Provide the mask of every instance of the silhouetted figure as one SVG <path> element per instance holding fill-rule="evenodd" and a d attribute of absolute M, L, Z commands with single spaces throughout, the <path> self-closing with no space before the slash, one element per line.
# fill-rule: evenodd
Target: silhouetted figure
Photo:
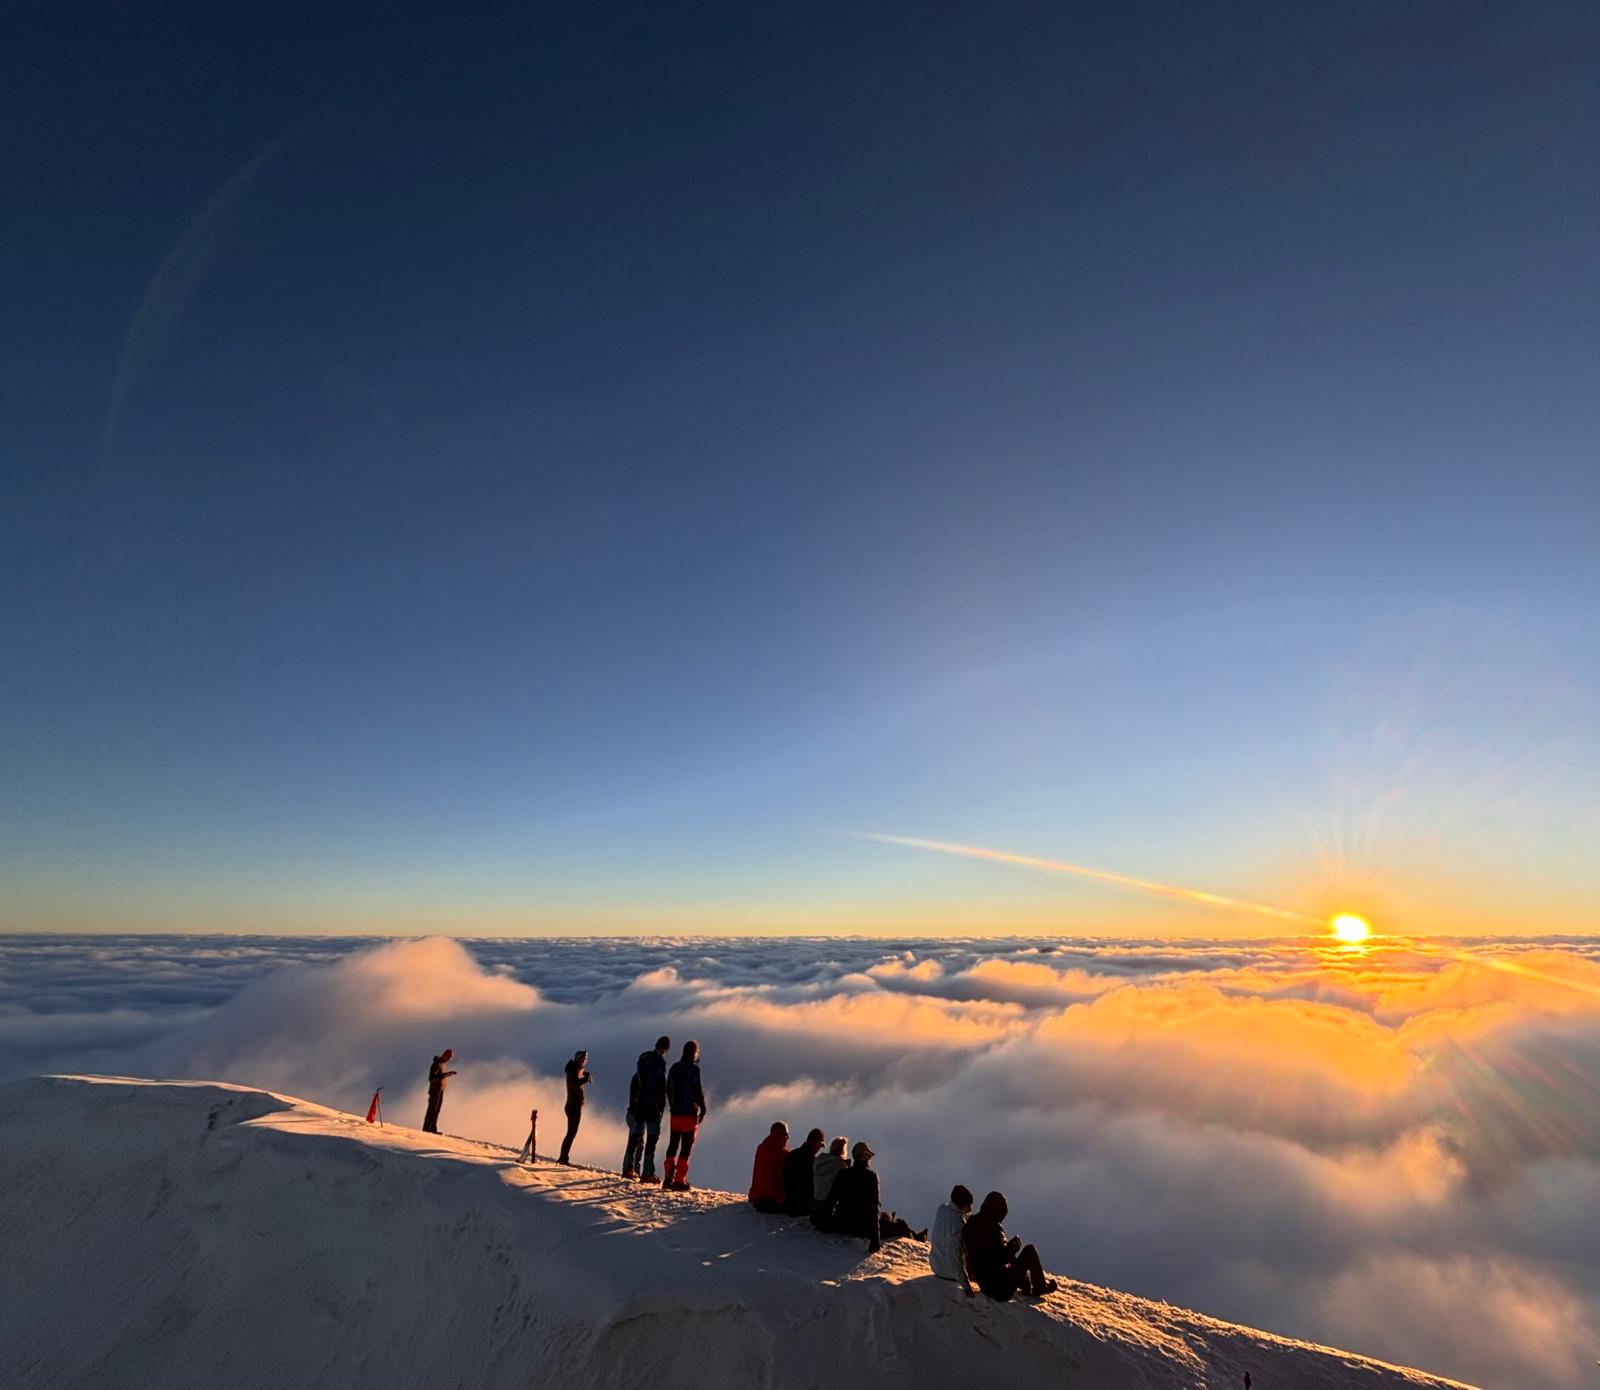
<path fill-rule="evenodd" d="M 586 1068 L 587 1051 L 579 1049 L 564 1067 L 566 1090 L 565 1112 L 567 1119 L 567 1130 L 561 1146 L 558 1161 L 562 1164 L 569 1164 L 571 1147 L 580 1126 L 585 1098 L 583 1088 L 591 1083 L 592 1078 Z"/>
<path fill-rule="evenodd" d="M 798 1217 L 807 1215 L 811 1208 L 814 1190 L 814 1163 L 826 1140 L 822 1130 L 814 1128 L 810 1131 L 804 1144 L 790 1151 L 783 1163 L 783 1210 L 786 1215 Z"/>
<path fill-rule="evenodd" d="M 1019 1238 L 1007 1238 L 1002 1224 L 1008 1213 L 1007 1202 L 999 1192 L 991 1192 L 984 1199 L 977 1216 L 969 1220 L 963 1228 L 967 1267 L 973 1280 L 986 1295 L 1004 1302 L 1020 1291 L 1037 1298 L 1056 1290 L 1058 1284 L 1045 1276 L 1040 1259 L 1034 1245 L 1022 1246 Z"/>
<path fill-rule="evenodd" d="M 830 1197 L 830 1229 L 837 1233 L 868 1239 L 870 1252 L 878 1251 L 881 1242 L 878 1174 L 869 1166 L 874 1153 L 864 1141 L 858 1141 L 852 1150 L 852 1164 L 837 1175 Z"/>
<path fill-rule="evenodd" d="M 692 1040 L 685 1043 L 680 1060 L 669 1069 L 667 1077 L 667 1097 L 671 1114 L 668 1147 L 664 1162 L 666 1187 L 676 1191 L 688 1190 L 689 1157 L 695 1141 L 698 1127 L 704 1120 L 707 1110 L 698 1061 L 698 1044 Z"/>
<path fill-rule="evenodd" d="M 930 1268 L 936 1277 L 959 1283 L 967 1296 L 974 1296 L 974 1291 L 967 1266 L 963 1237 L 965 1223 L 970 1215 L 974 1201 L 972 1193 L 963 1185 L 958 1184 L 952 1189 L 950 1200 L 938 1209 L 933 1227 L 929 1254 Z"/>
<path fill-rule="evenodd" d="M 446 1070 L 446 1064 L 453 1058 L 453 1050 L 448 1048 L 432 1059 L 428 1075 L 428 1100 L 423 1127 L 424 1132 L 438 1133 L 438 1121 L 447 1079 L 457 1074 L 454 1070 Z"/>
<path fill-rule="evenodd" d="M 849 1143 L 847 1136 L 837 1136 L 832 1140 L 826 1153 L 818 1153 L 813 1162 L 813 1198 L 811 1206 L 811 1221 L 820 1230 L 827 1230 L 831 1228 L 833 1188 L 838 1177 L 849 1165 L 845 1156 Z"/>
<path fill-rule="evenodd" d="M 623 1161 L 622 1175 L 626 1178 L 638 1177 L 642 1183 L 653 1184 L 659 1181 L 655 1171 L 655 1152 L 666 1102 L 666 1053 L 670 1048 L 670 1038 L 664 1035 L 658 1039 L 653 1051 L 641 1053 L 631 1082 L 627 1115 L 628 1139 Z M 640 1174 L 641 1152 L 644 1170 Z"/>
<path fill-rule="evenodd" d="M 786 1123 L 778 1121 L 772 1124 L 768 1135 L 758 1146 L 754 1155 L 752 1178 L 748 1199 L 756 1209 L 768 1214 L 781 1214 L 784 1209 L 784 1166 L 788 1155 L 787 1144 L 789 1133 Z"/>

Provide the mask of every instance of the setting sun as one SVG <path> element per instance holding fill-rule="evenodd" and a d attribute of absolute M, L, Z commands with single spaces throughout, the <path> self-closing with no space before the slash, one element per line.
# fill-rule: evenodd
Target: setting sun
<path fill-rule="evenodd" d="M 1371 928 L 1368 922 L 1360 916 L 1352 914 L 1340 914 L 1332 919 L 1330 923 L 1331 933 L 1342 942 L 1354 944 L 1365 941 L 1371 934 Z"/>

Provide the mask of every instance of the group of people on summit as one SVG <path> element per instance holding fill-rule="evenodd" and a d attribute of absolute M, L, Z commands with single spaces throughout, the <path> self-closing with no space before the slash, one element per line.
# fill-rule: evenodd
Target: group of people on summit
<path fill-rule="evenodd" d="M 824 1153 L 825 1132 L 812 1128 L 802 1146 L 788 1151 L 789 1131 L 786 1122 L 776 1121 L 756 1151 L 748 1200 L 761 1212 L 809 1218 L 821 1231 L 864 1237 L 875 1252 L 883 1241 L 913 1236 L 925 1241 L 928 1232 L 915 1233 L 896 1213 L 881 1211 L 878 1173 L 870 1167 L 874 1153 L 863 1140 L 854 1145 L 849 1163 L 843 1157 L 850 1142 L 843 1135 L 835 1138 Z"/>
<path fill-rule="evenodd" d="M 867 1238 L 871 1252 L 879 1249 L 882 1241 L 905 1238 L 928 1241 L 929 1231 L 913 1232 L 903 1218 L 881 1209 L 878 1173 L 870 1167 L 874 1153 L 864 1141 L 854 1144 L 848 1164 L 844 1157 L 849 1139 L 836 1136 L 824 1152 L 824 1131 L 812 1128 L 802 1146 L 788 1150 L 788 1124 L 777 1120 L 756 1149 L 748 1199 L 758 1211 L 797 1217 L 807 1214 L 819 1230 Z M 934 1275 L 958 1283 L 969 1297 L 978 1290 L 1002 1302 L 1019 1293 L 1042 1298 L 1059 1287 L 1045 1275 L 1037 1249 L 1005 1234 L 1002 1224 L 1008 1214 L 1006 1199 L 998 1192 L 989 1193 L 974 1217 L 972 1192 L 959 1183 L 936 1215 L 929 1255 Z"/>
<path fill-rule="evenodd" d="M 808 1218 L 819 1231 L 865 1238 L 875 1253 L 884 1241 L 908 1238 L 929 1241 L 929 1230 L 915 1232 L 895 1212 L 882 1210 L 878 1173 L 870 1166 L 875 1153 L 863 1140 L 852 1146 L 844 1135 L 828 1141 L 822 1129 L 811 1128 L 804 1143 L 791 1151 L 787 1123 L 775 1120 L 755 1152 L 748 1200 L 757 1210 L 770 1214 Z M 627 1140 L 621 1171 L 624 1178 L 686 1192 L 691 1151 L 707 1112 L 696 1041 L 684 1043 L 678 1062 L 666 1065 L 672 1041 L 663 1034 L 652 1049 L 640 1054 L 631 1080 L 626 1114 Z M 1004 1301 L 1019 1293 L 1039 1298 L 1056 1290 L 1058 1284 L 1046 1276 L 1036 1248 L 1006 1234 L 1002 1224 L 1009 1212 L 1005 1197 L 990 1191 L 974 1217 L 972 1192 L 958 1183 L 936 1214 L 928 1257 L 934 1275 L 958 1283 L 969 1297 L 977 1291 Z M 566 1165 L 582 1119 L 586 1089 L 591 1083 L 586 1050 L 578 1050 L 564 1066 L 567 1126 L 558 1161 Z M 435 1133 L 453 1052 L 449 1047 L 431 1061 L 424 1131 Z M 668 1119 L 669 1137 L 661 1177 L 654 1168 L 663 1119 Z"/>

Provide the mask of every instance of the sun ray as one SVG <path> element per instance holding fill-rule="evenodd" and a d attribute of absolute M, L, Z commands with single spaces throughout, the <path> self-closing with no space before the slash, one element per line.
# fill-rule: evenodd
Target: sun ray
<path fill-rule="evenodd" d="M 1016 865 L 1049 872 L 1080 876 L 1165 897 L 1319 926 L 1327 925 L 1322 919 L 1292 910 L 1192 888 L 1156 882 L 1107 870 L 980 847 L 878 832 L 863 832 L 861 837 L 881 843 L 897 845 L 946 854 Z"/>

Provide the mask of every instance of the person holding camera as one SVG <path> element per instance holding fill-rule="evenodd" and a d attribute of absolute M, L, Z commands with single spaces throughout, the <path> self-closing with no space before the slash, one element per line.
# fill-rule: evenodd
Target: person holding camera
<path fill-rule="evenodd" d="M 453 1049 L 448 1048 L 432 1059 L 428 1075 L 428 1100 L 423 1127 L 424 1132 L 438 1134 L 438 1121 L 447 1079 L 457 1074 L 455 1070 L 446 1070 L 446 1064 L 453 1058 Z"/>
<path fill-rule="evenodd" d="M 583 1088 L 591 1083 L 592 1078 L 586 1067 L 587 1051 L 579 1049 L 565 1065 L 566 1098 L 565 1109 L 567 1120 L 567 1130 L 560 1150 L 558 1162 L 564 1165 L 570 1164 L 570 1151 L 581 1121 L 585 1097 Z"/>

